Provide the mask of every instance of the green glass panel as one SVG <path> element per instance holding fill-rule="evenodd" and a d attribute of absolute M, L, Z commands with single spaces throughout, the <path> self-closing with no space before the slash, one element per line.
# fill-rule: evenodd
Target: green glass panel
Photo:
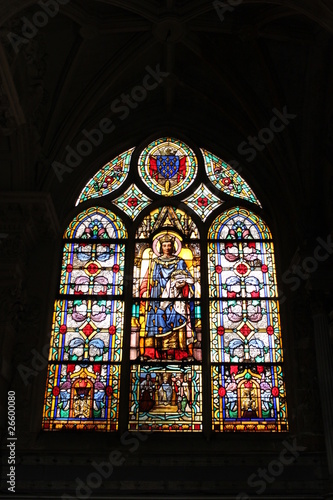
<path fill-rule="evenodd" d="M 102 169 L 100 169 L 86 185 L 82 191 L 76 203 L 76 205 L 93 198 L 99 198 L 109 194 L 120 187 L 126 179 L 129 171 L 129 166 L 134 148 L 133 148 L 119 155 L 111 161 L 106 164 Z"/>
<path fill-rule="evenodd" d="M 217 188 L 227 195 L 234 197 L 243 199 L 261 206 L 259 201 L 252 190 L 242 177 L 229 165 L 216 156 L 204 149 L 201 149 L 203 156 L 207 175 L 209 179 L 214 185 Z"/>

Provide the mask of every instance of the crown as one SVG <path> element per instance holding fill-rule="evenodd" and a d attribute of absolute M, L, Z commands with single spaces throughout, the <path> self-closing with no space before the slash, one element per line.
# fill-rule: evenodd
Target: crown
<path fill-rule="evenodd" d="M 161 237 L 159 241 L 160 241 L 161 244 L 167 242 L 175 243 L 173 242 L 175 242 L 175 238 L 169 234 L 167 233 L 162 237 Z"/>

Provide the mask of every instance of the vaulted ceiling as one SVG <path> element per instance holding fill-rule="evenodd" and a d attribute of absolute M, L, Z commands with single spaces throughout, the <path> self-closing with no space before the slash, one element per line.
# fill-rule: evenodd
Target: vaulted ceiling
<path fill-rule="evenodd" d="M 104 0 L 43 0 L 37 4 L 34 0 L 0 0 L 1 37 L 0 52 L 1 93 L 0 98 L 0 160 L 2 164 L 2 190 L 50 192 L 60 219 L 66 215 L 84 184 L 95 171 L 116 155 L 146 139 L 168 132 L 214 152 L 225 160 L 239 163 L 241 173 L 249 182 L 267 210 L 289 220 L 288 230 L 302 240 L 314 228 L 320 211 L 326 212 L 322 224 L 332 223 L 332 168 L 333 152 L 330 143 L 333 133 L 332 64 L 333 3 L 329 0 L 252 0 L 216 2 L 195 0 L 130 1 Z M 78 143 L 85 138 L 83 132 L 96 128 L 105 117 L 111 119 L 115 127 L 74 170 L 65 172 L 61 183 L 51 165 L 55 161 L 65 164 L 69 146 L 75 150 Z M 270 125 L 275 110 L 296 116 L 266 144 L 255 151 L 255 158 L 251 162 L 239 145 Z M 142 84 L 148 72 L 159 69 L 163 74 L 157 87 L 148 91 L 144 99 L 130 106 L 126 117 L 109 107 Z M 56 14 L 40 16 L 42 4 L 59 8 Z"/>

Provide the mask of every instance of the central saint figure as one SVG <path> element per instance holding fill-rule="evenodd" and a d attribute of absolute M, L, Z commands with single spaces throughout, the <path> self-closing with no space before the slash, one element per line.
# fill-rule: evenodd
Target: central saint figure
<path fill-rule="evenodd" d="M 176 251 L 175 242 L 176 238 L 168 233 L 164 233 L 153 246 L 157 257 L 151 258 L 149 266 L 140 286 L 140 297 L 146 297 L 152 299 L 145 303 L 146 313 L 144 352 L 145 358 L 158 359 L 170 359 L 177 360 L 185 358 L 193 358 L 193 344 L 195 340 L 194 317 L 194 281 L 184 260 L 176 255 L 180 253 L 180 241 L 177 237 L 178 248 Z"/>

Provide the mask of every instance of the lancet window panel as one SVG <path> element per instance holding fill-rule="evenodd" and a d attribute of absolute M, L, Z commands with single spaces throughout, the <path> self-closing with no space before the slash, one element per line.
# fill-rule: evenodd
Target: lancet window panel
<path fill-rule="evenodd" d="M 273 245 L 271 234 L 265 223 L 254 213 L 242 208 L 236 207 L 217 217 L 213 222 L 209 231 L 208 253 L 209 306 L 211 368 L 212 382 L 212 426 L 214 431 L 284 431 L 288 429 L 285 391 L 283 379 L 283 356 L 280 319 Z"/>
<path fill-rule="evenodd" d="M 137 232 L 135 251 L 133 282 L 133 300 L 130 357 L 132 361 L 130 402 L 129 407 L 129 428 L 138 430 L 192 432 L 202 430 L 202 356 L 201 347 L 202 335 L 201 312 L 201 275 L 200 271 L 201 255 L 199 232 L 191 217 L 181 210 L 167 206 L 153 211 L 145 217 Z"/>
<path fill-rule="evenodd" d="M 125 255 L 127 232 L 121 220 L 113 213 L 103 208 L 92 207 L 78 215 L 70 224 L 64 234 L 63 256 L 60 278 L 59 297 L 55 302 L 52 327 L 47 382 L 44 407 L 43 422 L 43 430 L 78 429 L 109 431 L 115 431 L 118 427 L 121 364 L 123 359 L 123 336 L 125 304 L 123 298 L 123 286 Z"/>

